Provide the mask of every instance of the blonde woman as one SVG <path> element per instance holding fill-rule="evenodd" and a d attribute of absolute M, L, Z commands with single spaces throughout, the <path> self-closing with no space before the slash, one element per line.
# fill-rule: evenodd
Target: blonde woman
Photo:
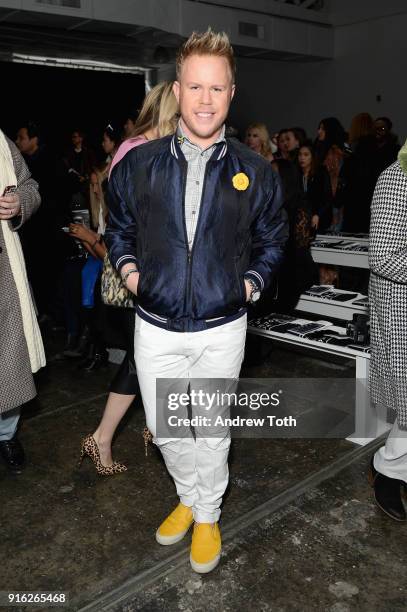
<path fill-rule="evenodd" d="M 123 464 L 113 461 L 111 450 L 112 438 L 120 421 L 132 403 L 138 390 L 138 384 L 134 359 L 134 323 L 135 315 L 133 310 L 122 309 L 126 336 L 129 340 L 129 344 L 126 357 L 110 386 L 110 392 L 102 419 L 95 432 L 86 436 L 82 442 L 81 459 L 87 454 L 92 460 L 99 474 L 107 476 L 122 472 L 127 469 Z M 156 86 L 147 94 L 135 125 L 134 136 L 121 144 L 112 162 L 110 170 L 133 148 L 149 141 L 169 135 L 175 131 L 178 117 L 178 105 L 172 90 L 172 82 L 163 82 Z M 93 246 L 95 256 L 103 257 L 107 249 L 103 243 L 95 242 Z"/>
<path fill-rule="evenodd" d="M 178 116 L 178 105 L 172 90 L 172 82 L 164 81 L 150 90 L 145 99 L 134 128 L 132 137 L 126 140 L 122 143 L 113 159 L 110 170 L 133 148 L 148 141 L 163 137 L 174 132 L 176 127 Z"/>
<path fill-rule="evenodd" d="M 248 126 L 245 137 L 245 144 L 251 149 L 266 159 L 271 162 L 274 159 L 271 146 L 270 136 L 265 124 L 261 123 L 253 123 Z"/>

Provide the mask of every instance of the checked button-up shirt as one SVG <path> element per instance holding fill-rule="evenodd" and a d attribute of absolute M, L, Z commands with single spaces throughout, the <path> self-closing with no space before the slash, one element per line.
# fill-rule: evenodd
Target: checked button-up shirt
<path fill-rule="evenodd" d="M 188 164 L 187 173 L 185 197 L 185 216 L 189 250 L 191 251 L 195 234 L 201 201 L 206 164 L 212 155 L 216 145 L 221 142 L 225 142 L 225 130 L 224 125 L 218 138 L 215 143 L 206 149 L 202 150 L 199 146 L 191 142 L 185 134 L 180 123 L 177 130 L 177 136 L 180 147 L 185 158 Z"/>

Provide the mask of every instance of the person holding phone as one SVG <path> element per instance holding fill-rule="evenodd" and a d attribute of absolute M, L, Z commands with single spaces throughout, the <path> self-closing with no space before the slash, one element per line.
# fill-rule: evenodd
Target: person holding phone
<path fill-rule="evenodd" d="M 9 185 L 5 187 L 5 188 L 0 199 L 1 208 L 0 209 L 0 220 L 7 220 L 11 219 L 16 216 L 18 216 L 20 212 L 20 208 L 18 195 L 16 195 L 17 187 L 16 185 Z"/>
<path fill-rule="evenodd" d="M 16 435 L 21 406 L 37 395 L 32 374 L 45 364 L 45 356 L 40 333 L 32 301 L 20 243 L 17 231 L 37 209 L 40 203 L 40 197 L 37 183 L 32 179 L 25 163 L 16 146 L 0 131 L 0 321 L 0 389 L 0 455 L 10 470 L 16 473 L 21 472 L 25 462 L 24 450 Z"/>

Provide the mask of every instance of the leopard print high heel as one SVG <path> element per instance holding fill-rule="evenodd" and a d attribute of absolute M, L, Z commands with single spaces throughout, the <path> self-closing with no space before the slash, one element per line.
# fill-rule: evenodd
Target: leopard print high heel
<path fill-rule="evenodd" d="M 104 466 L 101 461 L 99 449 L 93 435 L 89 434 L 82 441 L 80 458 L 77 466 L 80 467 L 85 456 L 86 455 L 92 460 L 99 475 L 109 476 L 127 471 L 127 468 L 124 464 L 114 461 L 111 466 Z"/>
<path fill-rule="evenodd" d="M 150 431 L 147 427 L 144 427 L 142 435 L 144 440 L 145 451 L 145 455 L 147 458 L 148 454 L 148 444 L 151 443 L 152 443 L 153 437 L 152 433 Z"/>

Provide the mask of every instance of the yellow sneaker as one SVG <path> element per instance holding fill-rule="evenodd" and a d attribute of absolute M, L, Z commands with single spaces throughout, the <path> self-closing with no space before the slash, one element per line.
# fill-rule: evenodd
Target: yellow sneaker
<path fill-rule="evenodd" d="M 156 539 L 159 544 L 164 545 L 170 545 L 178 542 L 185 536 L 193 522 L 193 514 L 191 508 L 180 503 L 175 509 L 164 521 L 156 531 Z"/>
<path fill-rule="evenodd" d="M 193 570 L 199 573 L 207 573 L 213 570 L 219 564 L 221 549 L 221 536 L 218 523 L 195 523 L 193 532 L 190 559 L 191 566 Z"/>

